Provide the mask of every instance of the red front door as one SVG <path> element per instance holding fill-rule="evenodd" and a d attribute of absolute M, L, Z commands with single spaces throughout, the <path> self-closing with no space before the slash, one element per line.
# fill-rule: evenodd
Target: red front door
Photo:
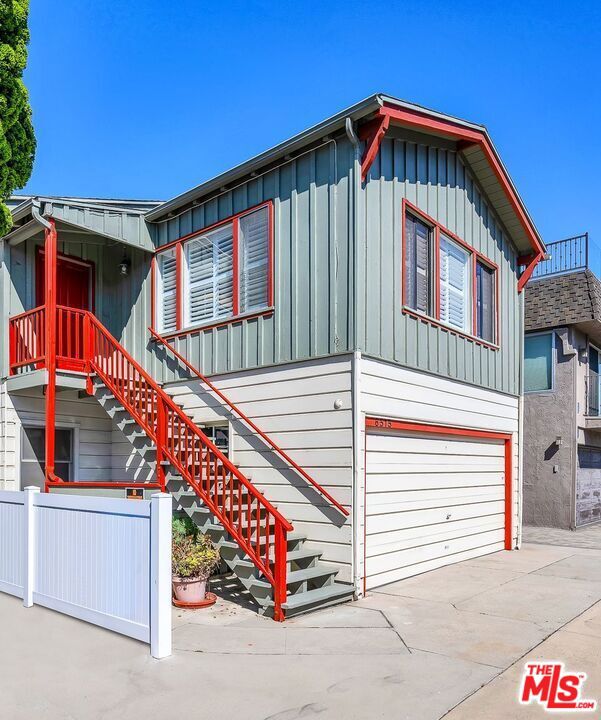
<path fill-rule="evenodd" d="M 57 367 L 69 370 L 83 370 L 83 315 L 72 310 L 93 310 L 93 264 L 59 255 L 57 259 Z M 39 251 L 36 260 L 36 306 L 43 305 L 45 301 L 45 252 Z"/>

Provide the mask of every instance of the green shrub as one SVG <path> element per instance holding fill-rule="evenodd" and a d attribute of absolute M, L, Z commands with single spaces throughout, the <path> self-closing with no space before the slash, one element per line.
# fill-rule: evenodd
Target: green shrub
<path fill-rule="evenodd" d="M 174 518 L 172 525 L 172 575 L 184 578 L 196 578 L 207 579 L 219 561 L 219 552 L 208 537 L 202 534 L 190 519 L 191 518 Z"/>

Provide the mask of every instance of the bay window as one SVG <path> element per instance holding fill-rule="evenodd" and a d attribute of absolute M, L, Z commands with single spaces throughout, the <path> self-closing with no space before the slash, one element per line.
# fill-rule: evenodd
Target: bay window
<path fill-rule="evenodd" d="M 174 242 L 165 250 L 158 251 L 156 258 L 156 292 L 155 315 L 159 332 L 170 333 L 207 326 L 236 318 L 269 311 L 272 305 L 271 265 L 272 261 L 272 204 L 266 203 L 258 208 L 239 214 L 204 230 Z"/>
<path fill-rule="evenodd" d="M 469 245 L 407 201 L 403 201 L 403 310 L 485 344 L 496 345 L 497 314 L 496 299 L 497 269 L 494 264 Z"/>

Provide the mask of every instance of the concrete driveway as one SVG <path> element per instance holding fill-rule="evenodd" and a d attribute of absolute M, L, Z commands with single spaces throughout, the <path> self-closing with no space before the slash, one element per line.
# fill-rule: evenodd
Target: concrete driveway
<path fill-rule="evenodd" d="M 522 666 L 527 658 L 564 660 L 571 669 L 590 673 L 584 695 L 601 700 L 601 602 L 601 569 L 601 550 L 527 543 L 521 551 L 485 556 L 384 587 L 358 602 L 297 618 L 280 625 L 256 616 L 252 610 L 221 600 L 211 611 L 174 612 L 174 656 L 158 663 L 150 658 L 144 645 L 40 608 L 24 609 L 16 599 L 1 594 L 0 692 L 2 716 L 14 720 L 37 718 L 84 720 L 102 718 L 198 718 L 241 717 L 247 720 L 293 720 L 312 717 L 369 720 L 376 718 L 439 719 L 448 713 L 451 720 L 542 717 L 535 707 L 518 707 L 516 699 Z"/>

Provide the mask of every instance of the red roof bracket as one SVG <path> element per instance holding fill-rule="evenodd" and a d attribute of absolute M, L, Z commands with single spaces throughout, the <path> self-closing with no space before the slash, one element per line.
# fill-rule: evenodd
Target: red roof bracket
<path fill-rule="evenodd" d="M 543 259 L 544 255 L 542 254 L 534 254 L 527 256 L 518 258 L 518 265 L 525 265 L 525 269 L 519 277 L 517 287 L 518 293 L 521 293 L 532 275 L 539 261 Z"/>
<path fill-rule="evenodd" d="M 415 110 L 403 109 L 386 104 L 379 111 L 380 116 L 389 116 L 393 123 L 449 138 L 455 140 L 458 144 L 458 150 L 464 150 L 471 146 L 476 145 L 480 147 L 492 171 L 496 177 L 507 199 L 524 230 L 535 255 L 540 259 L 544 254 L 544 246 L 517 193 L 509 177 L 484 129 L 467 127 L 459 122 L 435 117 L 421 111 Z M 369 159 L 366 153 L 364 163 Z M 370 163 L 374 161 L 371 156 Z"/>
<path fill-rule="evenodd" d="M 361 165 L 361 176 L 362 182 L 365 182 L 368 173 L 379 150 L 382 141 L 390 124 L 390 117 L 387 113 L 379 116 L 362 127 L 359 133 L 361 140 L 365 141 L 366 143 Z"/>

